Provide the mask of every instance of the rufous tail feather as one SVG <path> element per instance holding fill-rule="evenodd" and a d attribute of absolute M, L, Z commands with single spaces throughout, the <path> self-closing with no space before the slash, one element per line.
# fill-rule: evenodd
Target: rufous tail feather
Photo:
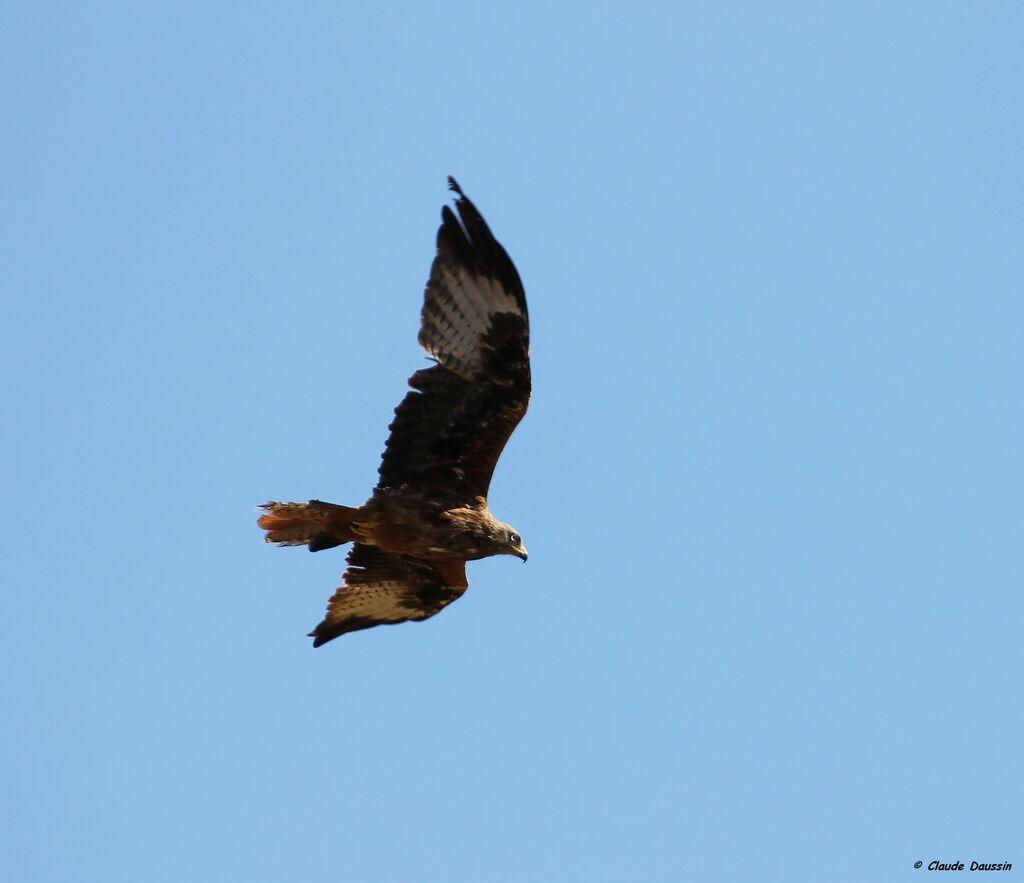
<path fill-rule="evenodd" d="M 358 517 L 359 509 L 314 500 L 303 503 L 268 502 L 260 506 L 266 512 L 258 520 L 258 526 L 268 532 L 265 541 L 284 546 L 296 546 L 307 545 L 312 552 L 334 547 L 357 539 L 349 524 Z"/>

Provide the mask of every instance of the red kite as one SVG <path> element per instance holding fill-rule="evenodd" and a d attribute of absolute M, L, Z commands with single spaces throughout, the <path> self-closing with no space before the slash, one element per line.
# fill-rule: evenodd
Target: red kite
<path fill-rule="evenodd" d="M 306 545 L 313 552 L 352 542 L 342 585 L 329 600 L 326 617 L 310 634 L 316 647 L 350 631 L 432 617 L 468 589 L 465 562 L 504 553 L 528 559 L 520 534 L 492 516 L 486 499 L 492 474 L 506 442 L 526 412 L 531 394 L 528 316 L 524 290 L 514 264 L 453 178 L 448 179 L 458 215 L 445 205 L 421 315 L 419 342 L 436 364 L 411 375 L 409 392 L 397 407 L 373 494 L 361 507 L 348 507 L 314 500 L 304 503 L 267 502 L 257 524 L 267 532 L 266 541 L 284 545 Z"/>

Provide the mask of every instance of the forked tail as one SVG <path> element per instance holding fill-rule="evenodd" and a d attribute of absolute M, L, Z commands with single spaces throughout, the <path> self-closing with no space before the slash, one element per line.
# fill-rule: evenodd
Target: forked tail
<path fill-rule="evenodd" d="M 358 516 L 359 509 L 312 500 L 305 503 L 292 503 L 268 502 L 259 507 L 266 511 L 258 520 L 258 526 L 267 531 L 266 542 L 272 542 L 284 546 L 308 545 L 310 551 L 315 552 L 355 540 L 356 536 L 350 525 Z"/>

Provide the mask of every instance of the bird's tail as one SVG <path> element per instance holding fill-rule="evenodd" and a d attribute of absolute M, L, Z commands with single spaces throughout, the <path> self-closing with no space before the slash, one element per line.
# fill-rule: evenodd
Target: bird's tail
<path fill-rule="evenodd" d="M 310 551 L 318 551 L 336 546 L 357 539 L 350 525 L 358 516 L 360 509 L 312 500 L 305 503 L 292 503 L 268 502 L 259 507 L 266 511 L 258 520 L 258 526 L 268 532 L 265 541 L 284 546 L 308 545 Z"/>

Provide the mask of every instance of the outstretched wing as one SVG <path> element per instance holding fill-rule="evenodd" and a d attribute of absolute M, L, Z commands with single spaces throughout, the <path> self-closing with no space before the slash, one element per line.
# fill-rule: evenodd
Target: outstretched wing
<path fill-rule="evenodd" d="M 437 252 L 425 293 L 419 342 L 438 364 L 416 372 L 409 380 L 411 390 L 398 407 L 379 471 L 378 490 L 411 485 L 423 488 L 441 487 L 467 497 L 486 496 L 496 462 L 507 441 L 527 410 L 531 389 L 528 312 L 523 287 L 513 263 L 470 200 L 465 197 L 455 180 L 449 177 L 449 187 L 459 195 L 455 203 L 458 216 L 446 205 L 437 238 Z"/>
<path fill-rule="evenodd" d="M 379 625 L 424 620 L 434 615 L 463 594 L 468 586 L 464 562 L 431 563 L 422 559 L 382 552 L 378 547 L 356 543 L 347 556 L 349 566 L 343 575 L 344 585 L 338 588 L 329 601 L 325 619 L 311 633 L 315 648 L 343 634 Z"/>

